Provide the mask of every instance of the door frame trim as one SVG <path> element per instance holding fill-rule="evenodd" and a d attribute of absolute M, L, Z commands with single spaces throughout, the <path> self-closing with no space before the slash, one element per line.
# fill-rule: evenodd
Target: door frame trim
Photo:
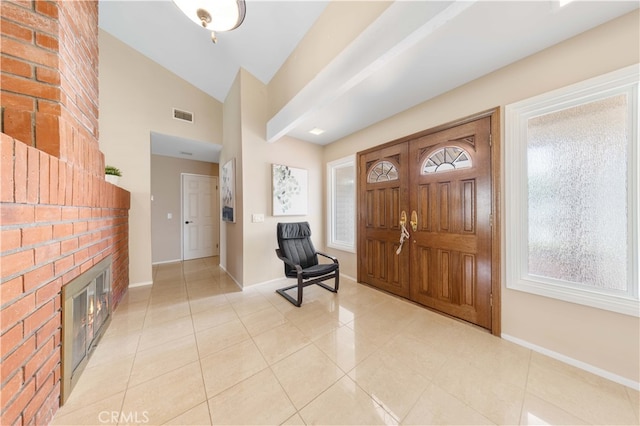
<path fill-rule="evenodd" d="M 491 334 L 501 336 L 501 306 L 502 270 L 501 266 L 502 248 L 502 235 L 501 198 L 502 176 L 501 141 L 501 109 L 499 106 L 455 120 L 409 135 L 399 138 L 389 142 L 366 149 L 357 153 L 357 160 L 362 155 L 419 138 L 480 119 L 490 117 L 491 121 L 490 127 L 491 131 L 490 148 L 491 161 L 490 168 L 491 182 L 492 214 L 491 241 L 492 246 L 491 261 L 491 272 L 492 276 L 491 289 Z M 357 187 L 358 194 L 362 188 Z M 360 270 L 356 273 L 360 277 Z M 359 168 L 359 159 L 356 164 Z M 360 268 L 360 262 L 356 267 Z M 360 220 L 360 214 L 357 219 Z"/>
<path fill-rule="evenodd" d="M 186 172 L 180 172 L 180 221 L 181 225 L 180 230 L 180 247 L 181 257 L 178 261 L 185 261 L 185 251 L 184 244 L 185 234 L 183 225 L 185 220 L 184 215 L 184 180 L 185 176 L 207 177 L 208 178 L 215 179 L 216 183 L 216 187 L 214 190 L 214 196 L 218 201 L 218 210 L 220 210 L 219 199 L 219 176 L 210 175 Z M 220 252 L 220 234 L 221 220 L 218 218 L 218 241 L 216 242 L 218 254 L 213 256 L 219 256 Z"/>

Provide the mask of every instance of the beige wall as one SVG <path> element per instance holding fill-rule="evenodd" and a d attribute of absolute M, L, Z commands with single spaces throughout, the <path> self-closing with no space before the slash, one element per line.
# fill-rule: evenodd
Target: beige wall
<path fill-rule="evenodd" d="M 243 281 L 243 229 L 244 223 L 242 214 L 243 210 L 243 161 L 241 115 L 241 74 L 238 73 L 223 105 L 223 146 L 220 158 L 220 167 L 224 166 L 227 161 L 234 159 L 236 168 L 235 173 L 235 223 L 221 221 L 220 238 L 220 264 L 240 286 Z"/>
<path fill-rule="evenodd" d="M 283 277 L 283 264 L 276 256 L 275 250 L 277 246 L 276 233 L 276 223 L 281 222 L 308 221 L 312 228 L 313 239 L 319 247 L 322 242 L 323 219 L 322 208 L 322 147 L 295 139 L 285 137 L 274 143 L 267 143 L 265 136 L 267 116 L 267 87 L 246 71 L 241 70 L 242 100 L 242 123 L 243 155 L 244 209 L 244 287 Z M 272 163 L 282 164 L 308 170 L 308 214 L 304 216 L 272 216 Z M 265 221 L 260 223 L 252 223 L 251 216 L 256 213 L 265 215 Z"/>
<path fill-rule="evenodd" d="M 338 141 L 326 147 L 324 154 L 325 163 L 389 141 L 497 106 L 501 106 L 577 82 L 636 63 L 640 61 L 639 13 L 636 11 L 497 71 Z M 618 314 L 507 289 L 503 279 L 502 310 L 502 330 L 503 334 L 604 370 L 636 383 L 640 381 L 640 318 Z M 327 249 L 341 258 L 341 268 L 347 275 L 356 276 L 356 255 Z M 502 277 L 505 268 L 503 251 Z M 503 146 L 510 142 L 503 139 Z"/>
<path fill-rule="evenodd" d="M 201 175 L 218 176 L 219 167 L 218 163 L 213 163 L 155 155 L 151 155 L 151 219 L 152 259 L 152 263 L 160 263 L 181 260 L 182 228 L 181 212 L 182 208 L 181 174 L 185 173 Z M 167 213 L 172 213 L 172 219 L 168 219 Z"/>
<path fill-rule="evenodd" d="M 220 165 L 231 158 L 236 157 L 236 173 L 238 190 L 236 204 L 236 223 L 221 222 L 221 264 L 240 285 L 244 287 L 283 277 L 282 263 L 275 256 L 276 240 L 276 225 L 278 221 L 291 221 L 308 220 L 312 225 L 312 231 L 320 240 L 322 231 L 322 147 L 286 137 L 273 144 L 267 143 L 265 136 L 267 109 L 267 87 L 245 70 L 240 70 L 224 104 L 224 140 Z M 309 184 L 309 199 L 308 216 L 272 217 L 271 182 L 271 167 L 274 162 L 308 170 Z M 264 214 L 264 222 L 252 223 L 252 214 Z"/>
<path fill-rule="evenodd" d="M 267 85 L 267 120 L 272 118 L 332 60 L 351 44 L 355 38 L 381 15 L 393 2 L 392 1 L 331 1 L 326 8 L 292 53 Z M 326 243 L 325 221 L 311 221 L 314 243 L 319 248 Z M 355 256 L 351 255 L 342 258 L 343 252 L 328 250 L 324 250 L 341 256 L 341 270 L 352 277 L 356 277 L 356 269 Z M 277 141 L 274 145 L 293 144 L 295 140 L 286 137 Z M 320 208 L 325 212 L 325 193 L 323 191 Z M 276 163 L 283 161 L 276 158 L 272 161 Z M 294 159 L 299 158 L 297 154 L 290 156 Z M 310 172 L 310 194 L 312 182 Z M 268 194 L 272 191 L 268 186 Z M 284 150 L 287 154 L 292 151 Z M 324 175 L 324 168 L 320 171 Z M 322 183 L 324 188 L 324 176 Z"/>
<path fill-rule="evenodd" d="M 129 247 L 130 259 L 130 284 L 150 283 L 152 279 L 151 203 L 150 138 L 151 131 L 219 144 L 222 140 L 222 105 L 214 99 L 124 44 L 101 29 L 99 33 L 100 119 L 100 149 L 104 153 L 106 163 L 119 168 L 124 172 L 119 184 L 131 192 L 130 229 Z M 195 124 L 184 123 L 172 118 L 172 107 L 182 108 L 195 114 Z"/>

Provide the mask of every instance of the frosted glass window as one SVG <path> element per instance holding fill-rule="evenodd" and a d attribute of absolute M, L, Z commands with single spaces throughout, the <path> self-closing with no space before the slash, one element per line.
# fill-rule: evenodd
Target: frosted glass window
<path fill-rule="evenodd" d="M 328 246 L 346 251 L 355 252 L 356 203 L 355 164 L 355 156 L 347 157 L 327 164 L 328 188 Z"/>
<path fill-rule="evenodd" d="M 626 291 L 628 282 L 628 262 L 627 171 L 629 138 L 627 134 L 628 100 L 626 93 L 576 106 L 529 119 L 527 127 L 528 215 L 528 273 L 598 288 Z"/>
<path fill-rule="evenodd" d="M 423 165 L 422 170 L 422 174 L 436 173 L 459 169 L 463 169 L 472 167 L 472 163 L 469 154 L 464 149 L 457 147 L 446 147 L 432 153 L 427 159 Z"/>
<path fill-rule="evenodd" d="M 640 66 L 635 65 L 506 106 L 505 111 L 505 240 L 506 284 L 508 288 L 634 316 L 640 316 L 638 231 L 640 226 L 638 115 Z"/>
<path fill-rule="evenodd" d="M 373 166 L 370 171 L 368 175 L 367 182 L 372 183 L 397 180 L 398 178 L 398 173 L 397 169 L 394 164 L 388 161 L 380 161 Z"/>

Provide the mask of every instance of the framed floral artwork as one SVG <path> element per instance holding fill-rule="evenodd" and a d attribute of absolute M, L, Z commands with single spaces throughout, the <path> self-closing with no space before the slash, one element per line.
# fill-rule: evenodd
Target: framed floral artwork
<path fill-rule="evenodd" d="M 272 169 L 273 197 L 273 216 L 296 215 L 307 215 L 308 193 L 308 170 L 291 167 L 285 165 L 273 164 Z"/>
<path fill-rule="evenodd" d="M 222 206 L 222 221 L 235 222 L 235 158 L 232 158 L 222 166 L 221 175 Z"/>

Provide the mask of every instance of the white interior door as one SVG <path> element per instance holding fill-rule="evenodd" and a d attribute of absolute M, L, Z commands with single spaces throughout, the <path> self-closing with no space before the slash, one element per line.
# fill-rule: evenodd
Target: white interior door
<path fill-rule="evenodd" d="M 182 174 L 182 196 L 183 206 L 182 211 L 183 233 L 183 260 L 214 256 L 219 254 L 219 223 L 218 192 L 218 181 L 217 177 L 187 174 Z"/>

